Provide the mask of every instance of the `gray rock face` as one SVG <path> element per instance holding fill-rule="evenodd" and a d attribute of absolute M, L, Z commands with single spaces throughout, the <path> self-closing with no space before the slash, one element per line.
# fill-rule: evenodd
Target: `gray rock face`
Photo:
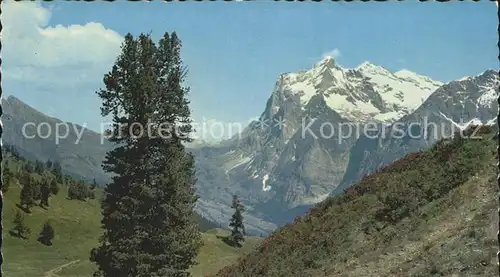
<path fill-rule="evenodd" d="M 198 186 L 202 199 L 219 202 L 223 205 L 229 206 L 232 194 L 236 194 L 243 199 L 251 214 L 268 222 L 280 224 L 290 221 L 299 212 L 327 197 L 341 182 L 349 162 L 350 152 L 358 137 L 356 127 L 369 122 L 382 123 L 392 122 L 401 116 L 411 113 L 441 84 L 409 71 L 392 73 L 381 67 L 366 62 L 354 69 L 344 69 L 337 65 L 333 59 L 326 57 L 310 70 L 280 75 L 274 89 L 259 120 L 251 123 L 241 134 L 215 147 L 198 148 L 195 152 L 199 168 Z"/>
<path fill-rule="evenodd" d="M 343 189 L 358 181 L 361 177 L 410 153 L 425 149 L 433 145 L 437 140 L 451 136 L 456 132 L 464 129 L 471 123 L 494 124 L 499 106 L 497 102 L 499 82 L 498 73 L 492 70 L 488 70 L 478 76 L 466 78 L 448 83 L 438 89 L 413 113 L 402 118 L 389 127 L 381 129 L 376 135 L 359 137 L 350 154 L 350 161 L 341 185 L 335 190 L 334 194 L 341 193 Z"/>

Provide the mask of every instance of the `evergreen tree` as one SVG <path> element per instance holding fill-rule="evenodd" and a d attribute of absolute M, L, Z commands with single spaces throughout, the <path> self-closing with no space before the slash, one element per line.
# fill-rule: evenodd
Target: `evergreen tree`
<path fill-rule="evenodd" d="M 45 245 L 49 246 L 52 245 L 52 241 L 55 235 L 54 229 L 53 228 L 50 223 L 50 222 L 47 221 L 44 225 L 39 235 L 38 240 L 40 242 Z"/>
<path fill-rule="evenodd" d="M 49 206 L 49 202 L 50 192 L 51 194 L 50 186 L 47 180 L 43 180 L 41 184 L 40 190 L 41 198 L 40 205 L 43 206 Z"/>
<path fill-rule="evenodd" d="M 233 196 L 232 206 L 231 206 L 235 211 L 231 219 L 230 220 L 229 226 L 232 227 L 231 234 L 231 241 L 237 246 L 241 246 L 241 242 L 245 240 L 244 236 L 245 230 L 243 222 L 243 216 L 242 214 L 244 210 L 244 206 L 241 203 L 237 196 Z"/>
<path fill-rule="evenodd" d="M 41 185 L 42 185 L 40 181 L 37 181 L 32 179 L 31 183 L 31 187 L 33 191 L 33 199 L 36 201 L 38 201 L 42 199 L 41 190 Z"/>
<path fill-rule="evenodd" d="M 186 98 L 188 89 L 182 85 L 185 76 L 180 57 L 181 44 L 176 34 L 165 34 L 157 46 L 148 35 L 141 34 L 137 39 L 128 33 L 122 46 L 122 51 L 111 71 L 104 76 L 105 89 L 101 89 L 98 94 L 103 101 L 102 116 L 112 115 L 115 125 L 112 129 L 110 141 L 118 146 L 108 153 L 104 165 L 105 170 L 115 175 L 111 183 L 106 186 L 102 206 L 102 225 L 105 230 L 100 247 L 92 250 L 91 259 L 99 268 L 93 277 L 139 277 L 190 276 L 189 269 L 194 263 L 202 240 L 194 214 L 194 208 L 197 198 L 195 194 L 194 161 L 192 155 L 185 150 L 183 143 L 193 141 L 188 137 L 192 130 L 188 102 Z M 139 126 L 143 127 L 144 133 L 140 137 Z"/>
<path fill-rule="evenodd" d="M 17 149 L 14 145 L 10 145 L 9 151 L 14 158 L 21 158 L 19 153 Z"/>
<path fill-rule="evenodd" d="M 25 172 L 22 177 L 22 188 L 20 194 L 20 205 L 24 207 L 29 211 L 35 204 L 34 194 L 35 190 L 35 186 L 34 182 L 31 178 L 30 174 Z"/>
<path fill-rule="evenodd" d="M 13 235 L 21 238 L 26 239 L 28 238 L 31 232 L 31 231 L 26 225 L 24 221 L 24 215 L 18 210 L 16 210 L 16 213 L 13 221 L 14 225 L 11 232 Z"/>
<path fill-rule="evenodd" d="M 59 183 L 63 183 L 63 177 L 61 164 L 57 161 L 54 161 L 52 165 L 52 172 L 56 178 L 56 179 Z"/>
<path fill-rule="evenodd" d="M 50 170 L 52 169 L 52 165 L 53 165 L 52 161 L 50 159 L 48 160 L 47 160 L 46 164 L 46 168 Z"/>
<path fill-rule="evenodd" d="M 90 185 L 90 189 L 93 190 L 97 187 L 97 183 L 95 178 L 94 177 L 92 184 Z"/>
<path fill-rule="evenodd" d="M 7 192 L 9 188 L 13 178 L 13 175 L 8 164 L 7 165 L 7 161 L 3 166 L 2 168 L 3 170 L 2 176 L 3 180 L 2 192 L 5 193 Z"/>
<path fill-rule="evenodd" d="M 53 195 L 57 195 L 60 189 L 59 185 L 58 185 L 56 180 L 54 179 L 52 179 L 50 183 L 50 191 Z"/>
<path fill-rule="evenodd" d="M 71 199 L 75 199 L 83 201 L 87 199 L 90 195 L 90 190 L 86 184 L 82 181 L 75 181 L 77 182 L 72 182 L 68 189 L 68 198 Z"/>
<path fill-rule="evenodd" d="M 35 172 L 41 175 L 43 174 L 44 170 L 44 164 L 40 161 L 37 160 L 35 163 Z"/>
<path fill-rule="evenodd" d="M 24 163 L 23 167 L 23 171 L 25 171 L 27 173 L 32 173 L 34 172 L 33 167 L 33 165 L 29 162 L 25 162 L 27 163 Z"/>
<path fill-rule="evenodd" d="M 97 183 L 94 177 L 92 184 L 90 185 L 89 196 L 90 199 L 95 199 L 95 188 L 97 187 Z"/>
<path fill-rule="evenodd" d="M 74 199 L 78 199 L 78 187 L 77 183 L 73 182 L 71 182 L 68 188 L 68 198 L 72 200 Z"/>

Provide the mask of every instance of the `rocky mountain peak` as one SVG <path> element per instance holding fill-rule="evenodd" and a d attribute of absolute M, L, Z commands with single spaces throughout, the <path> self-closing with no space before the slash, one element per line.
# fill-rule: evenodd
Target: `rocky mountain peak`
<path fill-rule="evenodd" d="M 376 65 L 368 61 L 365 61 L 362 63 L 357 67 L 355 69 L 364 73 L 377 74 L 392 74 L 390 71 L 383 67 L 378 65 Z"/>
<path fill-rule="evenodd" d="M 320 61 L 315 64 L 314 68 L 330 68 L 330 69 L 335 67 L 336 65 L 336 63 L 333 57 L 331 56 L 324 56 Z"/>

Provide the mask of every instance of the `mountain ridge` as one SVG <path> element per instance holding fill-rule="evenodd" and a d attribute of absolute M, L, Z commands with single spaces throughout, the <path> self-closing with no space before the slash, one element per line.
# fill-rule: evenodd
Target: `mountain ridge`
<path fill-rule="evenodd" d="M 321 201 L 333 192 L 340 191 L 362 175 L 359 171 L 368 172 L 379 165 L 378 160 L 367 157 L 358 158 L 353 152 L 369 153 L 363 149 L 372 143 L 362 137 L 353 136 L 340 138 L 336 135 L 345 132 L 350 124 L 365 124 L 372 121 L 380 126 L 393 124 L 402 118 L 410 118 L 422 105 L 415 106 L 418 101 L 426 102 L 434 94 L 429 92 L 431 88 L 441 83 L 405 69 L 393 73 L 382 67 L 366 62 L 353 69 L 343 69 L 331 57 L 319 62 L 311 69 L 280 75 L 259 119 L 250 123 L 241 133 L 214 145 L 198 144 L 187 145 L 189 151 L 193 153 L 196 160 L 197 188 L 200 199 L 197 209 L 204 217 L 226 225 L 232 213 L 230 206 L 233 194 L 238 194 L 247 208 L 248 231 L 256 233 L 266 233 L 291 220 L 298 214 L 302 214 L 313 204 Z M 54 147 L 54 137 L 44 140 L 27 140 L 22 138 L 20 126 L 26 121 L 33 122 L 49 121 L 53 125 L 59 122 L 57 118 L 47 117 L 32 107 L 14 104 L 21 100 L 10 97 L 2 100 L 4 110 L 5 142 L 19 147 L 25 156 L 41 160 L 64 160 L 63 168 L 78 178 L 97 179 L 102 185 L 108 181 L 109 177 L 100 166 L 106 152 L 112 148 L 110 144 L 100 145 L 100 133 L 85 132 L 79 147 L 71 144 L 77 137 L 73 130 L 66 142 Z M 331 98 L 343 95 L 340 99 L 344 102 L 349 96 L 360 103 L 377 103 L 382 109 L 390 103 L 408 104 L 404 110 L 398 112 L 395 107 L 385 111 L 398 120 L 378 119 L 362 110 L 357 113 L 361 115 L 359 120 L 351 120 L 356 110 L 333 109 Z M 399 84 L 390 90 L 390 83 L 398 78 L 405 78 L 400 82 L 422 92 L 417 96 L 403 101 L 397 99 Z M 296 90 L 290 89 L 299 78 L 302 84 L 315 85 L 315 92 L 304 98 L 303 88 Z M 332 124 L 333 138 L 316 138 L 310 133 L 317 134 L 328 124 Z M 488 114 L 496 107 L 486 105 L 482 112 Z M 352 163 L 364 164 L 360 169 L 352 168 Z M 472 76 L 462 81 L 468 82 L 476 77 Z M 494 98 L 484 96 L 485 103 Z M 441 85 L 437 90 L 442 87 L 458 81 L 454 81 Z M 345 83 L 349 79 L 355 80 L 354 84 Z M 460 87 L 455 84 L 450 88 L 456 90 Z M 414 79 L 422 80 L 417 86 Z M 391 161 L 392 157 L 386 157 L 385 161 Z M 491 69 L 482 73 L 491 74 Z M 355 88 L 352 92 L 345 88 Z M 17 108 L 21 113 L 15 114 Z"/>

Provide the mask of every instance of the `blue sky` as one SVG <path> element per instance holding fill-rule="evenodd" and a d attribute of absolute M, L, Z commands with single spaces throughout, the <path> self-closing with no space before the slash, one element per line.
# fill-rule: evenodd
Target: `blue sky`
<path fill-rule="evenodd" d="M 33 3 L 8 3 L 9 8 L 4 10 L 4 25 L 12 30 L 5 36 L 4 71 L 8 73 L 3 82 L 5 94 L 12 94 L 43 112 L 62 119 L 86 125 L 95 130 L 99 130 L 100 114 L 99 109 L 100 103 L 94 91 L 102 85 L 102 75 L 110 68 L 119 48 L 119 39 L 129 32 L 135 35 L 151 31 L 154 39 L 166 32 L 176 31 L 183 42 L 183 58 L 189 70 L 193 116 L 199 120 L 203 118 L 225 122 L 241 122 L 260 115 L 280 73 L 310 68 L 324 53 L 337 49 L 340 54 L 336 62 L 345 67 L 354 67 L 366 60 L 395 71 L 405 68 L 444 82 L 479 73 L 489 68 L 498 69 L 497 26 L 496 6 L 491 2 L 467 3 L 419 3 L 408 1 L 401 3 L 290 3 L 259 0 L 255 2 L 166 3 L 158 1 L 150 3 L 117 2 L 113 3 L 99 2 L 92 3 L 63 1 L 40 5 Z M 34 33 L 37 38 L 30 42 L 26 38 Z M 98 23 L 89 27 L 88 22 Z M 29 49 L 22 43 L 31 44 Z M 15 5 L 26 5 L 22 9 Z"/>

